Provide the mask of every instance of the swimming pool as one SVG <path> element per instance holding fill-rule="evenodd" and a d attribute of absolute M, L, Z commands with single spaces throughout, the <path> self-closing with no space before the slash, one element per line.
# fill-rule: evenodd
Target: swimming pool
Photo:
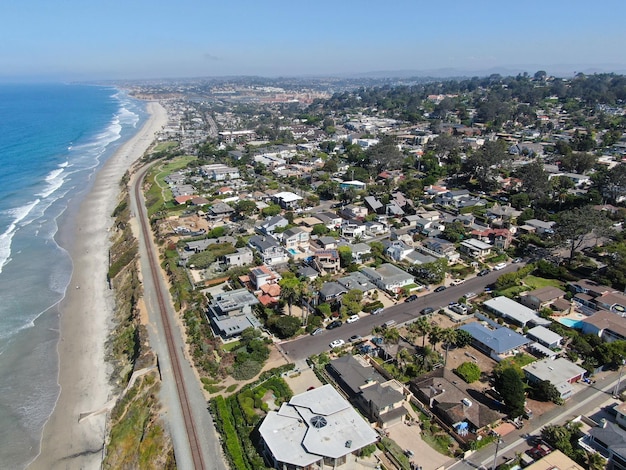
<path fill-rule="evenodd" d="M 291 254 L 293 255 L 297 255 L 298 253 L 298 251 L 293 248 L 289 248 L 287 251 Z"/>
<path fill-rule="evenodd" d="M 568 327 L 577 329 L 581 329 L 582 327 L 582 321 L 569 318 L 560 318 L 558 321 L 562 324 Z"/>

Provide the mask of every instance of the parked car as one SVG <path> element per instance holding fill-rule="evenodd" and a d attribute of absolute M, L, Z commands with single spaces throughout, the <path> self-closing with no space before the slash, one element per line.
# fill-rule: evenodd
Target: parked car
<path fill-rule="evenodd" d="M 426 307 L 421 310 L 420 311 L 421 314 L 425 315 L 430 314 L 434 312 L 434 308 L 430 307 Z"/>
<path fill-rule="evenodd" d="M 507 265 L 508 264 L 503 262 L 495 265 L 493 269 L 496 270 L 500 270 L 504 269 Z"/>
<path fill-rule="evenodd" d="M 314 336 L 320 334 L 324 331 L 322 328 L 318 328 L 314 330 L 310 333 Z"/>
<path fill-rule="evenodd" d="M 492 271 L 489 269 L 482 269 L 477 275 L 482 277 L 490 273 Z"/>
<path fill-rule="evenodd" d="M 356 342 L 361 340 L 362 338 L 362 336 L 358 335 L 353 335 L 349 338 L 349 342 Z"/>
<path fill-rule="evenodd" d="M 335 348 L 345 345 L 345 341 L 342 339 L 337 339 L 339 340 L 335 340 L 330 343 L 329 346 L 334 349 Z"/>
<path fill-rule="evenodd" d="M 519 257 L 512 260 L 514 261 L 511 262 L 516 263 L 520 263 L 524 260 L 523 259 Z"/>
<path fill-rule="evenodd" d="M 377 315 L 381 313 L 383 313 L 384 309 L 385 308 L 381 308 L 383 307 L 375 309 L 370 313 L 373 315 Z"/>
<path fill-rule="evenodd" d="M 446 290 L 446 286 L 442 285 L 438 287 L 433 291 L 436 292 L 441 292 L 445 290 Z"/>
<path fill-rule="evenodd" d="M 449 308 L 454 312 L 462 315 L 466 315 L 468 313 L 468 309 L 465 305 L 456 303 Z"/>
<path fill-rule="evenodd" d="M 326 328 L 329 330 L 331 330 L 341 326 L 342 325 L 342 321 L 340 320 L 335 320 L 328 324 Z"/>
<path fill-rule="evenodd" d="M 462 284 L 466 281 L 463 279 L 456 279 L 451 282 L 451 286 L 457 286 Z"/>
<path fill-rule="evenodd" d="M 405 304 L 407 302 L 412 302 L 418 299 L 417 295 L 413 294 L 409 296 L 404 300 Z"/>
<path fill-rule="evenodd" d="M 359 320 L 359 316 L 355 314 L 355 315 L 350 316 L 346 321 L 346 323 L 353 323 Z"/>

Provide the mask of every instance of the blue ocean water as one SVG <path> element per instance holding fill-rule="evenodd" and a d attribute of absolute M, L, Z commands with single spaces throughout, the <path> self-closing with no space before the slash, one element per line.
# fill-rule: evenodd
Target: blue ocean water
<path fill-rule="evenodd" d="M 53 410 L 59 391 L 57 382 L 58 366 L 56 346 L 59 339 L 57 306 L 62 299 L 71 276 L 72 264 L 68 253 L 56 243 L 55 238 L 67 210 L 76 207 L 91 185 L 95 173 L 116 149 L 138 131 L 146 117 L 144 103 L 130 98 L 122 91 L 110 87 L 52 84 L 48 85 L 0 85 L 0 460 L 2 468 L 23 468 L 37 455 L 43 426 Z"/>

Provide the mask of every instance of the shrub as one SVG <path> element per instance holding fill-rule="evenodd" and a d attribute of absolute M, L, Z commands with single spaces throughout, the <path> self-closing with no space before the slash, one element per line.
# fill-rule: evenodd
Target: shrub
<path fill-rule="evenodd" d="M 480 369 L 475 363 L 471 362 L 465 362 L 459 365 L 455 371 L 462 379 L 468 383 L 474 382 L 480 379 L 481 373 Z"/>

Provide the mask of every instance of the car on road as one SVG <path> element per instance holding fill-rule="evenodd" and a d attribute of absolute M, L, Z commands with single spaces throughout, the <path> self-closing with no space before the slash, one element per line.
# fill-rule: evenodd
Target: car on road
<path fill-rule="evenodd" d="M 508 264 L 503 262 L 495 265 L 493 269 L 496 270 L 500 270 L 504 269 L 507 265 Z"/>
<path fill-rule="evenodd" d="M 489 269 L 482 269 L 477 275 L 482 277 L 490 273 L 492 271 Z"/>
<path fill-rule="evenodd" d="M 410 302 L 412 302 L 418 299 L 417 295 L 413 294 L 409 296 L 404 300 L 405 303 Z"/>
<path fill-rule="evenodd" d="M 446 286 L 440 285 L 442 286 L 440 286 L 435 289 L 434 288 L 434 292 L 441 292 L 445 290 L 446 290 Z"/>
<path fill-rule="evenodd" d="M 355 314 L 355 315 L 350 316 L 346 321 L 346 323 L 353 323 L 359 320 L 359 316 Z"/>
<path fill-rule="evenodd" d="M 381 313 L 383 313 L 384 309 L 385 308 L 381 308 L 383 307 L 375 309 L 370 313 L 373 315 L 377 315 Z"/>
<path fill-rule="evenodd" d="M 313 336 L 321 334 L 324 330 L 321 328 L 317 328 L 311 332 L 311 336 L 312 334 Z"/>
<path fill-rule="evenodd" d="M 361 340 L 362 338 L 362 336 L 358 335 L 354 335 L 349 338 L 349 342 L 356 342 Z"/>
<path fill-rule="evenodd" d="M 335 348 L 345 345 L 345 341 L 342 339 L 337 339 L 339 340 L 335 340 L 330 343 L 329 346 L 334 349 Z"/>
<path fill-rule="evenodd" d="M 519 257 L 514 259 L 513 258 L 512 263 L 520 263 L 524 260 L 523 259 Z"/>
<path fill-rule="evenodd" d="M 434 312 L 434 308 L 430 307 L 426 307 L 420 310 L 421 315 L 422 314 L 425 315 L 430 314 Z"/>
<path fill-rule="evenodd" d="M 450 285 L 453 286 L 457 286 L 462 284 L 466 281 L 463 279 L 455 279 L 457 280 L 453 280 Z"/>
<path fill-rule="evenodd" d="M 339 327 L 342 325 L 342 321 L 340 320 L 335 320 L 328 324 L 326 328 L 329 330 L 331 330 Z"/>

